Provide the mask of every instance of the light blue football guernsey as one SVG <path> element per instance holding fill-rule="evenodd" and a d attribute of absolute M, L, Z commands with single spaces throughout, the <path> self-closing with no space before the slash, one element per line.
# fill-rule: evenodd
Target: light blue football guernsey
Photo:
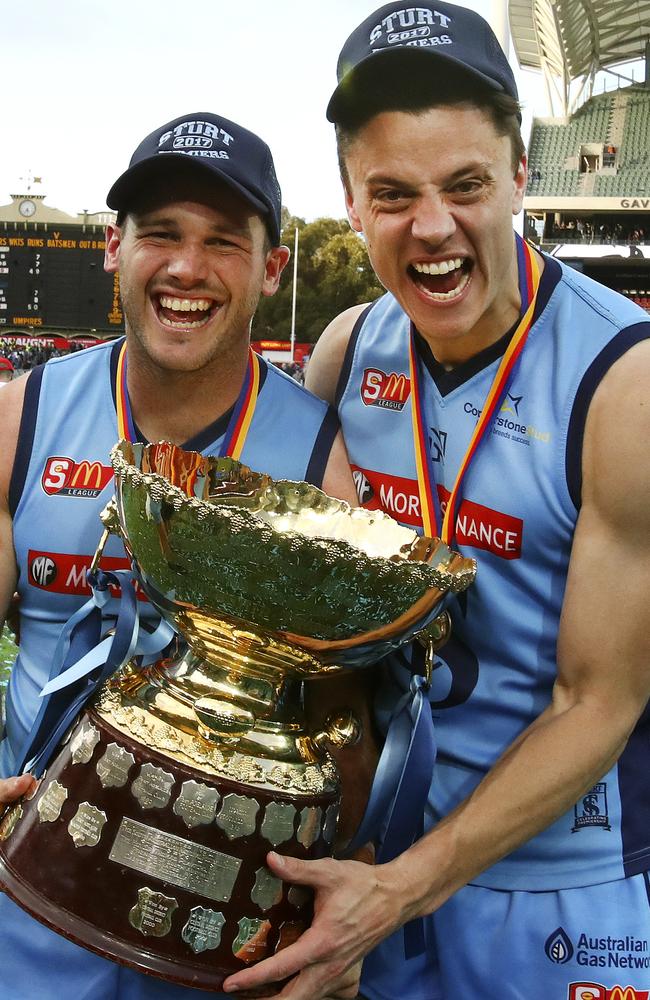
<path fill-rule="evenodd" d="M 479 561 L 476 583 L 452 605 L 453 637 L 440 653 L 430 695 L 439 749 L 429 798 L 430 824 L 450 811 L 473 790 L 503 751 L 548 706 L 556 673 L 556 641 L 574 530 L 580 506 L 582 438 L 590 399 L 609 367 L 634 344 L 650 336 L 648 316 L 630 301 L 546 257 L 533 326 L 503 406 L 467 473 L 456 528 L 456 548 Z M 354 328 L 338 390 L 339 415 L 360 495 L 366 506 L 383 509 L 407 525 L 421 527 L 412 434 L 408 352 L 409 320 L 389 293 L 370 306 Z M 477 878 L 475 883 L 497 889 L 551 889 L 603 882 L 650 869 L 650 783 L 647 778 L 650 716 L 645 713 L 616 766 L 551 827 Z M 424 341 L 418 338 L 430 447 L 438 490 L 443 507 L 511 333 L 450 373 L 438 365 Z M 390 677 L 380 695 L 380 716 L 384 720 L 408 684 L 408 672 L 398 654 L 391 659 Z M 593 608 L 594 615 L 608 613 L 612 609 Z"/>
<path fill-rule="evenodd" d="M 12 751 L 19 749 L 36 714 L 38 694 L 47 680 L 51 656 L 63 624 L 89 597 L 84 575 L 103 529 L 98 515 L 113 494 L 109 452 L 118 437 L 114 391 L 117 360 L 122 340 L 48 362 L 30 373 L 10 494 L 19 577 L 21 621 L 20 652 L 12 672 L 7 705 L 7 736 L 2 745 L 2 775 L 12 774 Z M 0 893 L 0 967 L 2 971 L 1 996 L 17 1000 L 57 1000 L 65 994 L 81 1000 L 194 1000 L 225 995 L 177 986 L 125 968 L 81 948 L 35 921 L 4 894 Z M 281 479 L 306 480 L 320 486 L 339 422 L 334 411 L 276 368 L 262 362 L 257 406 L 241 458 L 246 465 Z M 227 413 L 183 447 L 209 454 L 218 453 L 231 413 Z M 128 566 L 122 544 L 111 537 L 102 564 L 111 569 Z M 142 614 L 151 613 L 144 604 Z"/>
<path fill-rule="evenodd" d="M 50 361 L 32 372 L 28 382 L 10 496 L 19 580 L 21 623 L 20 651 L 11 676 L 7 702 L 7 738 L 3 743 L 2 774 L 12 773 L 10 749 L 18 750 L 36 714 L 38 694 L 47 681 L 51 656 L 62 626 L 90 595 L 84 576 L 103 530 L 98 515 L 113 494 L 109 451 L 118 439 L 113 385 L 121 340 Z M 258 401 L 241 458 L 244 463 L 275 478 L 308 480 L 320 486 L 338 424 L 335 412 L 273 366 L 262 361 Z M 184 446 L 208 455 L 218 453 L 230 416 L 229 412 Z M 102 565 L 109 570 L 128 566 L 121 541 L 111 536 Z"/>

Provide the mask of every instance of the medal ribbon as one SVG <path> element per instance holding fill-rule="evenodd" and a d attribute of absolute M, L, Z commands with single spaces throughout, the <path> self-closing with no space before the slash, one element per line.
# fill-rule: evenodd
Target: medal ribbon
<path fill-rule="evenodd" d="M 451 546 L 455 532 L 456 513 L 461 501 L 461 491 L 464 479 L 481 442 L 485 439 L 512 381 L 517 363 L 527 339 L 532 323 L 540 280 L 540 270 L 533 251 L 519 236 L 515 235 L 517 254 L 519 287 L 521 298 L 520 319 L 495 375 L 453 486 L 441 524 L 439 503 L 430 451 L 428 445 L 423 400 L 423 385 L 415 347 L 414 333 L 410 337 L 409 352 L 412 422 L 416 468 L 424 534 L 429 537 L 439 536 L 447 544 Z"/>
<path fill-rule="evenodd" d="M 248 434 L 257 402 L 260 384 L 261 360 L 250 347 L 246 372 L 242 387 L 233 409 L 219 453 L 219 457 L 230 457 L 239 461 Z M 127 354 L 125 341 L 121 348 L 118 360 L 116 376 L 116 402 L 118 438 L 136 442 L 137 438 L 127 387 Z"/>
<path fill-rule="evenodd" d="M 252 420 L 259 394 L 261 361 L 258 355 L 249 346 L 249 355 L 247 369 L 243 384 L 238 398 L 235 404 L 218 457 L 230 457 L 239 461 Z"/>
<path fill-rule="evenodd" d="M 117 367 L 115 391 L 118 433 L 118 440 L 126 439 L 132 443 L 138 441 L 133 420 L 127 386 L 127 358 L 126 349 L 127 345 L 125 340 L 120 350 Z"/>

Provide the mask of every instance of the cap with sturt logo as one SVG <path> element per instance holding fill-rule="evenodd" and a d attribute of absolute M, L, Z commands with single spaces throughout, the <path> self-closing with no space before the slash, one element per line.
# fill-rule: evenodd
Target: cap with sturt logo
<path fill-rule="evenodd" d="M 147 192 L 147 186 L 154 177 L 174 171 L 180 163 L 191 164 L 206 177 L 226 184 L 243 197 L 262 216 L 274 246 L 280 240 L 281 192 L 276 175 L 271 151 L 266 143 L 254 133 L 225 118 L 206 112 L 198 112 L 180 117 L 156 129 L 143 139 L 132 155 L 128 169 L 115 181 L 107 196 L 107 206 L 121 213 L 135 207 L 138 197 Z"/>
<path fill-rule="evenodd" d="M 489 24 L 474 11 L 448 2 L 408 6 L 398 3 L 387 4 L 368 16 L 352 33 L 343 46 L 337 64 L 338 85 L 331 98 L 327 110 L 327 118 L 333 122 L 340 122 L 347 111 L 363 98 L 365 89 L 372 86 L 371 73 L 389 74 L 396 70 L 395 53 L 403 60 L 406 53 L 430 66 L 432 76 L 442 76 L 453 63 L 493 90 L 504 92 L 517 100 L 518 96 L 514 75 L 506 56 Z"/>

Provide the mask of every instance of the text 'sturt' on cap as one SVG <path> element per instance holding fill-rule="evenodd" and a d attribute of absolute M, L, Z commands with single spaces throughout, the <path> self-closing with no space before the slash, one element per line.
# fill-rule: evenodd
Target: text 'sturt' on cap
<path fill-rule="evenodd" d="M 181 160 L 195 164 L 198 171 L 228 185 L 242 196 L 263 217 L 273 245 L 278 245 L 280 238 L 281 192 L 276 175 L 271 151 L 265 142 L 255 134 L 231 121 L 211 113 L 201 112 L 182 116 L 156 129 L 141 142 L 131 157 L 129 167 L 112 186 L 107 197 L 108 207 L 119 212 L 127 211 L 136 203 L 139 193 L 146 191 L 149 181 L 160 172 L 172 171 Z"/>
<path fill-rule="evenodd" d="M 14 366 L 9 358 L 0 355 L 0 371 L 5 371 L 14 372 Z"/>
<path fill-rule="evenodd" d="M 517 89 L 513 73 L 506 56 L 488 23 L 473 10 L 442 2 L 415 6 L 393 3 L 383 6 L 368 17 L 353 31 L 343 46 L 337 64 L 338 85 L 331 98 L 327 110 L 327 119 L 333 122 L 339 121 L 347 108 L 353 107 L 362 94 L 361 89 L 354 91 L 360 67 L 369 68 L 376 60 L 383 73 L 390 73 L 391 53 L 410 51 L 431 56 L 432 73 L 443 73 L 450 62 L 465 69 L 488 87 L 505 93 L 518 100 Z"/>

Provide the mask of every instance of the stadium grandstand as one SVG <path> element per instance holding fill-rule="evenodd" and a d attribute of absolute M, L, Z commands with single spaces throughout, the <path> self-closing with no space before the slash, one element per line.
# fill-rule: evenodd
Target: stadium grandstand
<path fill-rule="evenodd" d="M 524 205 L 524 234 L 546 251 L 631 298 L 650 311 L 650 0 L 510 0 L 508 7 L 510 29 L 517 58 L 523 69 L 538 70 L 545 87 L 549 114 L 533 119 L 528 147 L 529 178 Z"/>

